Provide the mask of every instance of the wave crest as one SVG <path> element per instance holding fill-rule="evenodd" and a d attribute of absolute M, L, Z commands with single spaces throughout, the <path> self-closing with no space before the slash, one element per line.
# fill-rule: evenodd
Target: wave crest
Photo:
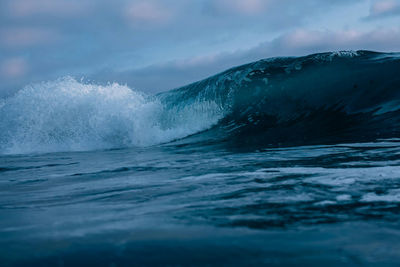
<path fill-rule="evenodd" d="M 82 83 L 70 77 L 66 77 L 54 81 L 31 85 L 26 87 L 14 96 L 6 100 L 0 108 L 0 152 L 5 153 L 16 153 L 74 151 L 114 148 L 129 146 L 147 146 L 166 142 L 186 136 L 208 128 L 223 117 L 223 112 L 211 101 L 194 102 L 181 108 L 169 109 L 156 98 L 134 91 L 127 87 L 115 83 L 105 86 Z"/>

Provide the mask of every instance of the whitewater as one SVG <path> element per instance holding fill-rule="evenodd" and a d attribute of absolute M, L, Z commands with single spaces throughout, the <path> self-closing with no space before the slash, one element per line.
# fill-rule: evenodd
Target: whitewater
<path fill-rule="evenodd" d="M 195 83 L 152 96 L 117 83 L 102 85 L 69 77 L 28 85 L 9 97 L 0 100 L 0 247 L 0 266 L 68 266 L 85 265 L 108 266 L 244 265 L 291 266 L 399 266 L 400 242 L 400 58 L 398 53 L 380 53 L 368 51 L 352 51 L 315 54 L 303 57 L 270 58 L 236 67 Z"/>
<path fill-rule="evenodd" d="M 7 153 L 51 152 L 60 151 L 78 151 L 137 146 L 148 146 L 178 139 L 205 129 L 216 123 L 224 114 L 212 101 L 195 102 L 180 109 L 167 109 L 157 98 L 132 90 L 126 86 L 115 84 L 104 86 L 81 83 L 70 77 L 65 77 L 54 81 L 41 83 L 29 86 L 20 91 L 14 96 L 4 102 L 0 108 L 1 152 Z"/>

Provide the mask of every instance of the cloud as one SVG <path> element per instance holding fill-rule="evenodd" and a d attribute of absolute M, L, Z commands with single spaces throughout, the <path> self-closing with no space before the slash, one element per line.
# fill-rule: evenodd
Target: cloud
<path fill-rule="evenodd" d="M 322 12 L 326 13 L 328 9 L 336 7 L 344 4 L 348 5 L 354 4 L 364 1 L 362 0 L 353 0 L 351 4 L 349 4 L 347 0 L 323 1 L 319 0 L 304 0 L 300 1 L 296 0 L 204 0 L 204 12 L 213 15 L 230 15 L 235 16 L 235 20 L 239 14 L 242 20 L 245 17 L 252 17 L 257 16 L 258 18 L 262 16 L 265 20 L 281 18 L 282 22 L 284 19 L 301 18 L 308 18 L 309 15 Z M 264 21 L 260 21 L 261 24 Z"/>
<path fill-rule="evenodd" d="M 366 17 L 367 21 L 369 19 L 373 19 L 385 17 L 392 16 L 400 15 L 400 1 L 398 0 L 379 0 L 381 1 L 376 1 L 371 5 L 370 12 L 369 16 Z"/>
<path fill-rule="evenodd" d="M 86 0 L 79 1 L 75 0 L 13 0 L 8 2 L 8 8 L 10 14 L 16 17 L 23 17 L 39 15 L 62 16 L 75 16 L 82 13 L 88 9 L 86 5 L 90 3 Z"/>
<path fill-rule="evenodd" d="M 143 68 L 118 72 L 106 69 L 89 77 L 94 80 L 102 82 L 115 82 L 125 83 L 134 88 L 153 93 L 179 87 L 202 79 L 235 66 L 270 57 L 285 56 L 297 56 L 320 52 L 336 51 L 341 50 L 366 50 L 385 51 L 389 52 L 394 51 L 400 51 L 400 28 L 394 28 L 385 30 L 377 29 L 368 31 L 346 30 L 330 31 L 332 30 L 313 30 L 299 29 L 283 34 L 276 38 L 258 45 L 248 50 L 239 50 L 229 53 L 210 54 L 182 60 L 175 60 L 159 64 L 154 64 Z"/>
<path fill-rule="evenodd" d="M 52 30 L 44 28 L 22 27 L 12 27 L 10 28 L 5 28 L 0 30 L 0 44 L 11 47 L 25 47 L 35 45 L 39 45 L 52 43 L 58 41 L 60 38 L 59 34 Z"/>
<path fill-rule="evenodd" d="M 152 24 L 150 25 L 161 24 L 167 22 L 172 17 L 172 13 L 169 8 L 164 6 L 157 2 L 151 1 L 141 1 L 137 2 L 132 2 L 126 9 L 126 16 L 131 23 L 135 26 L 146 24 Z"/>
<path fill-rule="evenodd" d="M 19 78 L 27 73 L 28 69 L 28 65 L 24 58 L 15 57 L 17 58 L 10 58 L 1 62 L 0 63 L 0 76 L 4 78 L 8 78 L 12 79 Z"/>
<path fill-rule="evenodd" d="M 364 49 L 371 50 L 394 51 L 400 51 L 400 28 L 393 28 L 391 29 L 377 29 L 368 31 L 346 30 L 340 30 L 336 31 L 326 30 L 324 31 L 299 29 L 283 35 L 271 42 L 269 45 L 277 51 L 282 51 L 295 54 L 301 53 L 337 50 L 359 50 Z"/>
<path fill-rule="evenodd" d="M 242 15 L 254 15 L 262 13 L 265 9 L 269 1 L 265 0 L 215 0 L 211 1 L 209 7 L 215 11 L 222 14 L 227 13 L 231 13 L 231 12 Z"/>

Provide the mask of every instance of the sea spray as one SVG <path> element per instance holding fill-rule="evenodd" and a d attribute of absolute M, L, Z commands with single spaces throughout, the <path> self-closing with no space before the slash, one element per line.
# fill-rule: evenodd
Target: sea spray
<path fill-rule="evenodd" d="M 161 143 L 184 137 L 207 128 L 216 123 L 223 115 L 216 105 L 209 101 L 203 102 L 195 102 L 180 109 L 176 108 L 169 110 L 156 98 L 115 83 L 104 86 L 79 82 L 72 77 L 65 77 L 54 81 L 29 85 L 12 97 L 4 101 L 0 108 L 0 153 L 9 153 L 51 152 L 60 151 L 75 151 L 114 148 L 132 146 L 147 146 Z"/>

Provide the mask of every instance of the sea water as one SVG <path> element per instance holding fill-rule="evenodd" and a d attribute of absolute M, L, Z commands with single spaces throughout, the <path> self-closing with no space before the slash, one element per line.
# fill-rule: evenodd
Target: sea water
<path fill-rule="evenodd" d="M 277 266 L 397 266 L 400 262 L 400 146 L 398 100 L 400 96 L 400 61 L 394 55 L 361 51 L 353 53 L 329 53 L 300 58 L 269 59 L 238 67 L 186 87 L 150 97 L 118 84 L 101 85 L 79 82 L 70 77 L 28 86 L 0 104 L 0 265 L 53 266 L 97 265 L 102 266 L 258 265 Z"/>

